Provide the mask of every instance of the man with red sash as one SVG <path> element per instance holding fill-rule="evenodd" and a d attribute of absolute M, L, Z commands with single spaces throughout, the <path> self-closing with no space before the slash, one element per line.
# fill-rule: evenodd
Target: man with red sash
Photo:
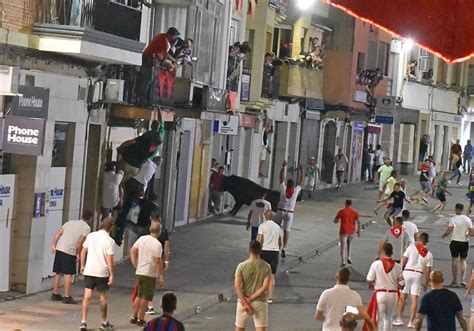
<path fill-rule="evenodd" d="M 301 186 L 296 184 L 293 179 L 288 179 L 285 185 L 287 161 L 284 159 L 280 173 L 280 199 L 277 212 L 273 220 L 276 223 L 282 227 L 284 231 L 283 243 L 283 247 L 281 251 L 281 257 L 286 259 L 286 251 L 285 251 L 289 238 L 289 234 L 292 225 L 294 214 L 294 210 L 298 196 L 301 190 Z M 303 183 L 304 175 L 303 166 L 299 165 L 299 183 Z"/>
<path fill-rule="evenodd" d="M 410 244 L 410 240 L 408 235 L 403 229 L 403 217 L 399 216 L 395 218 L 394 225 L 388 230 L 379 244 L 378 251 L 379 256 L 383 250 L 384 243 L 390 243 L 393 248 L 393 254 L 392 258 L 393 258 L 395 262 L 400 263 L 403 253 Z"/>
<path fill-rule="evenodd" d="M 410 328 L 415 328 L 415 321 L 418 305 L 418 299 L 421 293 L 422 286 L 426 292 L 429 281 L 429 277 L 433 264 L 433 256 L 426 245 L 429 240 L 429 235 L 426 233 L 421 233 L 416 244 L 412 244 L 408 247 L 403 255 L 401 265 L 404 269 L 403 274 L 403 278 L 405 283 L 398 306 L 398 317 L 393 323 L 394 326 L 403 326 L 403 322 L 402 318 L 408 294 L 411 295 L 411 301 L 410 318 L 407 327 Z"/>
<path fill-rule="evenodd" d="M 400 283 L 403 279 L 401 266 L 392 259 L 393 251 L 393 246 L 389 243 L 385 243 L 379 260 L 373 262 L 367 276 L 367 282 L 370 289 L 374 290 L 373 295 L 368 307 L 368 313 L 377 326 L 379 319 L 384 326 L 379 327 L 378 330 L 388 331 L 392 331 L 392 317 L 396 306 Z M 362 330 L 366 331 L 369 329 L 365 324 Z"/>

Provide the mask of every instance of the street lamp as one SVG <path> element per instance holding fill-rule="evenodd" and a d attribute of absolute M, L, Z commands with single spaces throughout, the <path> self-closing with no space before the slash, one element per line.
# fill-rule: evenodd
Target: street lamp
<path fill-rule="evenodd" d="M 415 42 L 411 39 L 405 39 L 404 48 L 405 52 L 407 52 L 407 53 L 411 51 L 411 50 L 415 44 Z"/>
<path fill-rule="evenodd" d="M 307 10 L 309 9 L 315 4 L 316 0 L 297 0 L 297 5 L 299 9 L 303 10 Z"/>

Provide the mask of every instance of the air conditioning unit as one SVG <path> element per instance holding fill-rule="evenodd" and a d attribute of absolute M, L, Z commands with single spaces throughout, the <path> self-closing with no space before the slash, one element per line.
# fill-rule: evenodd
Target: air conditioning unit
<path fill-rule="evenodd" d="M 0 95 L 7 95 L 18 94 L 19 81 L 20 77 L 20 67 L 12 67 L 8 66 L 0 65 Z"/>
<path fill-rule="evenodd" d="M 430 57 L 420 57 L 419 59 L 419 63 L 418 67 L 419 71 L 429 71 L 430 67 Z"/>
<path fill-rule="evenodd" d="M 193 93 L 193 99 L 192 103 L 194 108 L 200 108 L 204 110 L 211 111 L 215 111 L 226 112 L 226 101 L 227 91 L 222 89 L 215 88 L 207 85 L 203 86 L 205 87 L 199 89 L 195 89 Z"/>
<path fill-rule="evenodd" d="M 110 103 L 122 103 L 123 101 L 124 85 L 124 80 L 118 79 L 108 79 L 107 82 L 106 86 L 105 91 L 104 101 Z"/>
<path fill-rule="evenodd" d="M 88 103 L 95 103 L 103 101 L 104 88 L 104 84 L 103 81 L 97 81 L 90 85 L 89 84 L 87 99 Z"/>

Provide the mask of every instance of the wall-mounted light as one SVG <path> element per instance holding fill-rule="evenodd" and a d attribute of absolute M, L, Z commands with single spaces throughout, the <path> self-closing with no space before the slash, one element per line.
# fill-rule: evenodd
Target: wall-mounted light
<path fill-rule="evenodd" d="M 413 47 L 414 47 L 415 43 L 412 39 L 405 39 L 403 47 L 404 47 L 405 52 L 410 52 Z"/>
<path fill-rule="evenodd" d="M 297 0 L 297 5 L 299 9 L 303 10 L 307 10 L 309 9 L 315 4 L 316 0 Z"/>

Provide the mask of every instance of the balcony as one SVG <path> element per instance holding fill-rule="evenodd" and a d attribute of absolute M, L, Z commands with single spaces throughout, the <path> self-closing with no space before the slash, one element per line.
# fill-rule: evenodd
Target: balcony
<path fill-rule="evenodd" d="M 41 0 L 42 4 L 41 8 L 50 8 L 50 10 L 39 13 L 36 18 L 36 22 L 33 27 L 33 33 L 39 37 L 39 50 L 61 53 L 81 58 L 87 60 L 110 63 L 141 65 L 141 53 L 145 45 L 139 42 L 140 35 L 142 11 L 140 5 L 136 6 L 130 4 L 137 1 L 125 0 L 120 1 L 102 0 L 78 0 L 77 5 L 69 10 L 63 9 L 63 1 L 57 1 L 57 6 L 51 6 L 51 0 Z"/>
<path fill-rule="evenodd" d="M 292 98 L 303 98 L 322 99 L 323 75 L 323 71 L 319 69 L 308 68 L 296 65 L 292 65 L 282 64 L 284 65 L 273 67 L 265 67 L 264 70 L 262 86 L 262 97 L 271 99 Z"/>
<path fill-rule="evenodd" d="M 457 114 L 460 94 L 452 90 L 442 89 L 433 85 L 427 85 L 416 82 L 407 81 L 403 89 L 403 107 L 407 108 L 416 109 L 427 112 L 432 111 L 439 111 L 456 114 Z"/>

